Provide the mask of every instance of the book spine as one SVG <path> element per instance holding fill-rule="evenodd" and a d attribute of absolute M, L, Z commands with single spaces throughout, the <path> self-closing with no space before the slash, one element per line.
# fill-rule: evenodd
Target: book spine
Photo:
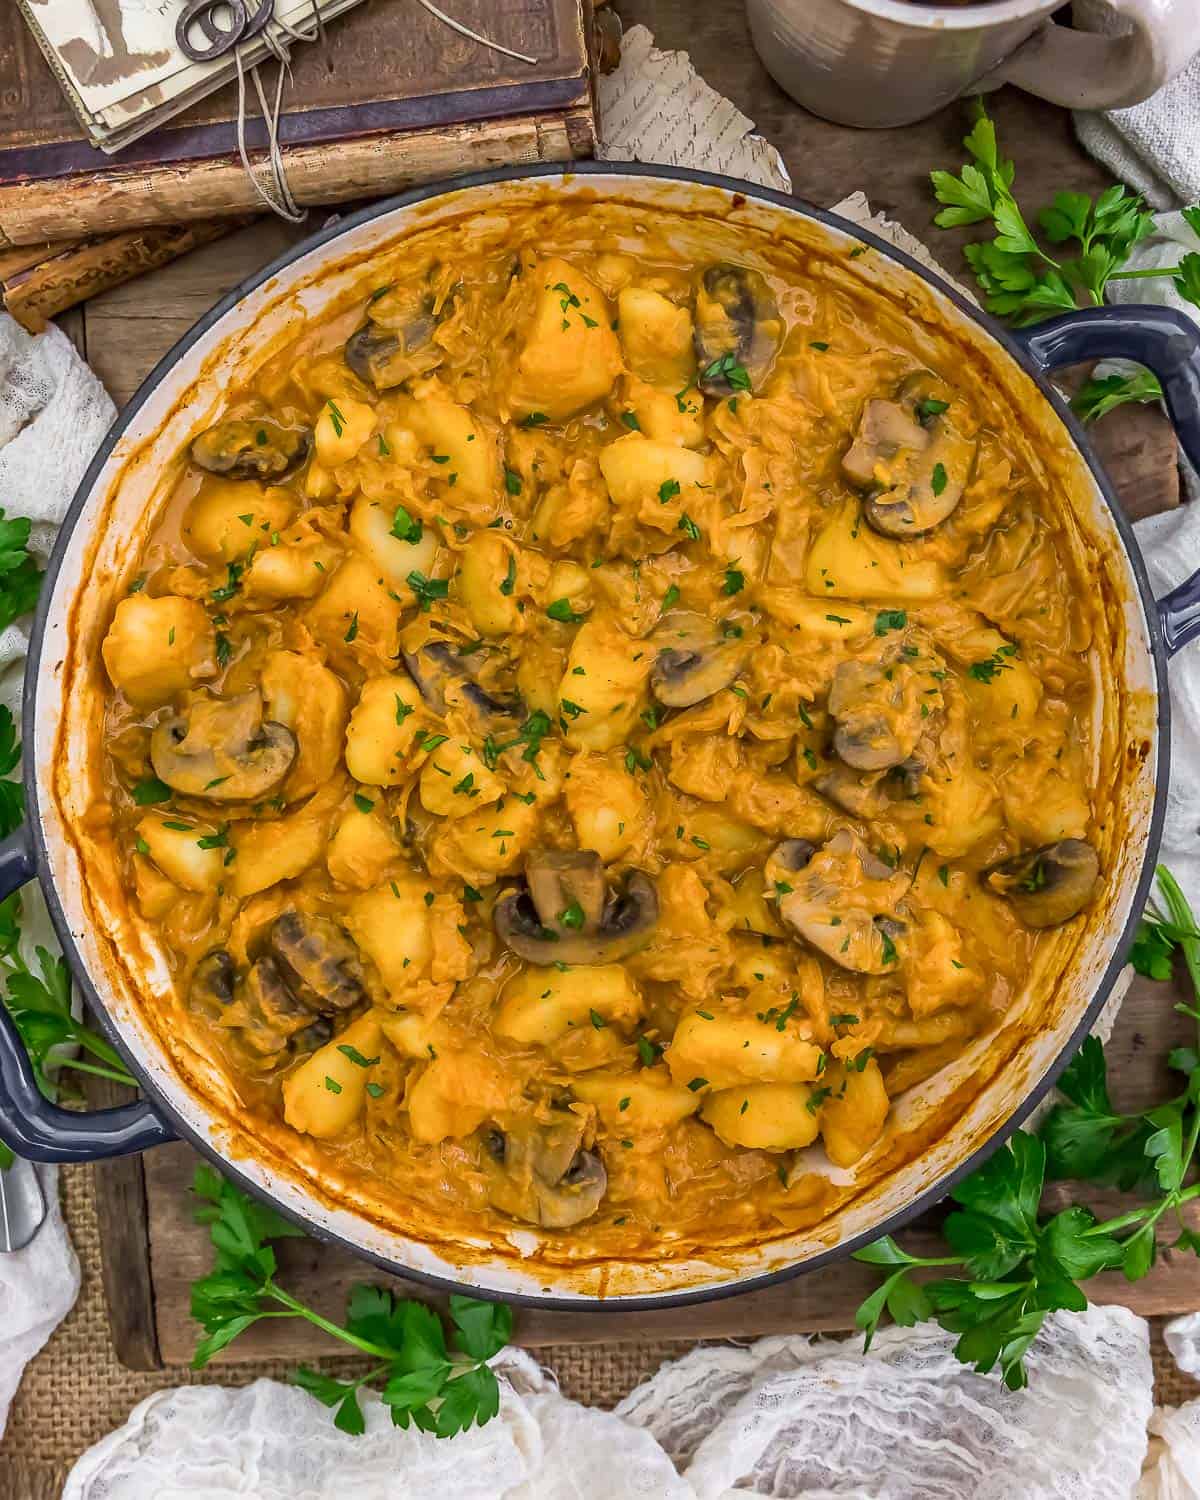
<path fill-rule="evenodd" d="M 248 215 L 215 221 L 145 229 L 20 252 L 15 250 L 0 251 L 0 293 L 5 309 L 30 333 L 42 332 L 50 318 L 96 294 L 170 262 L 181 255 L 252 221 Z"/>
<path fill-rule="evenodd" d="M 283 154 L 289 182 L 298 202 L 307 207 L 383 196 L 416 184 L 492 166 L 573 160 L 592 154 L 595 140 L 593 111 L 584 106 L 547 114 L 482 121 L 424 130 L 409 130 L 286 149 Z M 8 184 L 0 187 L 0 246 L 15 246 L 123 230 L 262 211 L 262 204 L 237 156 L 223 156 L 184 165 L 104 171 L 86 176 Z"/>

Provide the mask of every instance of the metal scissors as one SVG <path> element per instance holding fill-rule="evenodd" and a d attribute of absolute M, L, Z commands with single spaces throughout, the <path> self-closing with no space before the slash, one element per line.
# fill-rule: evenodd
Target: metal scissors
<path fill-rule="evenodd" d="M 184 55 L 196 62 L 209 61 L 232 52 L 242 43 L 262 33 L 274 15 L 275 0 L 209 0 L 188 0 L 175 28 L 176 41 Z M 193 32 L 198 28 L 208 40 L 208 46 L 193 41 Z"/>

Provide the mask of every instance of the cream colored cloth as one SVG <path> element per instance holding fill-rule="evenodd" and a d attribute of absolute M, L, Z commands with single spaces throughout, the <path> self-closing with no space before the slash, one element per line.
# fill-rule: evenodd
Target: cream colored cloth
<path fill-rule="evenodd" d="M 1182 72 L 1149 99 L 1133 107 L 1105 112 L 1077 112 L 1074 118 L 1081 144 L 1116 176 L 1142 192 L 1153 206 L 1162 209 L 1200 202 L 1200 5 L 1196 6 L 1196 55 Z M 1127 24 L 1102 0 L 1075 0 L 1073 22 L 1083 30 L 1117 31 Z"/>

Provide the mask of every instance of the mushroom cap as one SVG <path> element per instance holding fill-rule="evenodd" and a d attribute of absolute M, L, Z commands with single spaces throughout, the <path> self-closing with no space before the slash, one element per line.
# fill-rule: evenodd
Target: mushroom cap
<path fill-rule="evenodd" d="M 155 772 L 162 781 L 184 795 L 220 802 L 256 801 L 272 793 L 283 781 L 297 756 L 297 742 L 291 730 L 281 724 L 263 720 L 262 696 L 257 688 L 230 699 L 200 698 L 184 711 L 164 718 L 151 733 L 150 758 Z"/>
<path fill-rule="evenodd" d="M 902 658 L 885 667 L 881 662 L 845 661 L 835 671 L 827 705 L 836 725 L 832 747 L 843 762 L 859 771 L 881 771 L 907 762 L 922 735 L 930 726 L 929 716 L 920 717 L 924 701 L 916 685 L 912 667 Z"/>
<path fill-rule="evenodd" d="M 524 706 L 519 697 L 503 698 L 493 695 L 480 686 L 475 678 L 479 668 L 474 657 L 462 657 L 446 642 L 431 640 L 415 651 L 403 651 L 403 661 L 426 702 L 435 712 L 444 714 L 452 703 L 465 704 L 498 730 L 503 724 L 519 722 L 524 716 Z"/>
<path fill-rule="evenodd" d="M 540 851 L 530 854 L 526 861 L 525 872 L 530 896 L 542 926 L 560 934 L 574 930 L 589 935 L 597 931 L 604 917 L 608 891 L 603 862 L 596 851 L 581 850 L 572 852 Z M 569 914 L 570 920 L 564 924 L 563 914 Z"/>
<path fill-rule="evenodd" d="M 495 931 L 511 950 L 529 962 L 542 965 L 557 963 L 584 965 L 618 962 L 643 948 L 651 940 L 658 917 L 658 900 L 654 882 L 641 871 L 631 871 L 621 892 L 607 897 L 600 920 L 587 930 L 587 910 L 580 901 L 584 921 L 577 927 L 559 920 L 565 907 L 554 913 L 554 923 L 545 923 L 528 886 L 510 888 L 496 903 L 492 912 Z M 540 873 L 536 877 L 543 891 L 548 888 Z M 542 858 L 530 855 L 531 862 Z"/>
<path fill-rule="evenodd" d="M 371 318 L 349 338 L 345 346 L 344 355 L 346 363 L 355 374 L 378 390 L 391 389 L 418 375 L 428 374 L 442 363 L 445 353 L 430 342 L 436 321 L 431 312 L 416 313 L 410 323 L 394 329 L 384 327 Z"/>
<path fill-rule="evenodd" d="M 193 1000 L 206 1001 L 224 1007 L 233 1003 L 236 972 L 232 958 L 228 952 L 222 949 L 211 950 L 198 961 L 192 974 L 189 991 Z"/>
<path fill-rule="evenodd" d="M 1025 926 L 1038 929 L 1059 925 L 1075 917 L 1091 900 L 1100 877 L 1099 859 L 1093 846 L 1085 840 L 1065 839 L 1013 856 L 994 865 L 983 872 L 982 879 L 988 889 L 1008 900 Z"/>
<path fill-rule="evenodd" d="M 746 370 L 752 386 L 760 382 L 782 340 L 783 326 L 774 295 L 760 272 L 730 263 L 714 263 L 704 271 L 696 298 L 693 341 L 700 368 L 697 384 L 704 393 L 721 396 L 745 389 L 745 385 L 731 380 L 728 365 L 735 362 Z"/>
<path fill-rule="evenodd" d="M 817 851 L 806 840 L 788 840 L 775 848 L 765 868 L 768 882 L 780 881 L 779 916 L 811 946 L 841 967 L 858 973 L 877 974 L 892 972 L 897 959 L 896 940 L 905 932 L 905 925 L 896 915 L 896 908 L 912 881 L 907 873 L 895 871 L 873 855 L 857 835 L 842 829 Z"/>
<path fill-rule="evenodd" d="M 312 433 L 306 428 L 287 428 L 272 419 L 229 419 L 208 429 L 193 440 L 190 451 L 192 460 L 197 466 L 211 473 L 242 478 L 278 480 L 300 466 L 308 456 Z"/>
<path fill-rule="evenodd" d="M 732 684 L 745 668 L 748 658 L 748 649 L 740 638 L 724 639 L 713 622 L 701 614 L 675 611 L 651 638 L 658 649 L 650 676 L 651 690 L 658 702 L 668 707 L 686 708 L 700 702 Z"/>
<path fill-rule="evenodd" d="M 869 525 L 880 534 L 901 540 L 923 535 L 947 519 L 960 502 L 974 466 L 977 443 L 960 432 L 948 413 L 954 392 L 929 371 L 908 376 L 893 399 L 872 398 L 865 403 L 857 434 L 842 458 L 842 472 L 854 486 L 870 492 L 864 504 L 864 515 Z"/>
<path fill-rule="evenodd" d="M 268 929 L 266 944 L 288 986 L 296 997 L 308 1010 L 322 1014 L 346 1010 L 369 1000 L 365 975 L 358 948 L 344 930 L 331 919 L 290 909 L 278 916 Z"/>
<path fill-rule="evenodd" d="M 587 1121 L 574 1113 L 564 1111 L 562 1119 L 548 1125 L 523 1118 L 504 1129 L 494 1125 L 483 1132 L 483 1158 L 489 1181 L 489 1202 L 504 1213 L 543 1228 L 567 1229 L 595 1214 L 607 1188 L 607 1174 L 599 1155 L 582 1147 Z"/>

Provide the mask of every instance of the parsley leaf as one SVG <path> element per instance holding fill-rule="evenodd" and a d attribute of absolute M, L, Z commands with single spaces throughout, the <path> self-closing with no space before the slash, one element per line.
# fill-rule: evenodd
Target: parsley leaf
<path fill-rule="evenodd" d="M 192 1189 L 201 1201 L 195 1217 L 210 1228 L 215 1268 L 192 1284 L 191 1313 L 204 1331 L 192 1361 L 197 1369 L 262 1318 L 302 1318 L 373 1361 L 371 1370 L 349 1381 L 303 1366 L 292 1375 L 293 1381 L 334 1412 L 334 1427 L 353 1436 L 366 1431 L 358 1394 L 363 1387 L 378 1387 L 395 1425 L 405 1429 L 411 1424 L 442 1438 L 490 1421 L 499 1411 L 499 1383 L 487 1362 L 512 1338 L 513 1314 L 507 1306 L 455 1295 L 449 1299 L 449 1337 L 437 1312 L 426 1304 L 396 1297 L 392 1291 L 359 1284 L 351 1289 L 342 1326 L 322 1317 L 279 1285 L 275 1239 L 303 1236 L 303 1232 L 243 1193 L 208 1166 L 198 1167 Z M 377 1061 L 354 1055 L 350 1059 L 362 1067 Z"/>

